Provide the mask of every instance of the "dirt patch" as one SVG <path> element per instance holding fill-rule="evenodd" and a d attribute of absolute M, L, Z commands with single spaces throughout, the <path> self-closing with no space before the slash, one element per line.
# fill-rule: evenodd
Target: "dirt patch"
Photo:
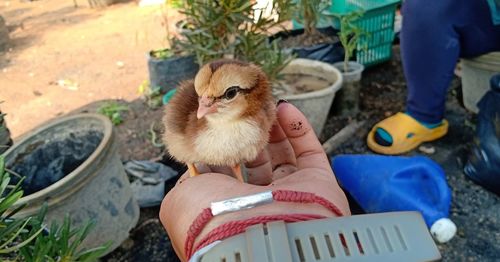
<path fill-rule="evenodd" d="M 283 74 L 281 79 L 273 86 L 273 95 L 277 96 L 284 95 L 293 95 L 306 93 L 320 90 L 329 87 L 332 83 L 327 80 L 320 77 L 310 75 L 300 74 Z"/>
<path fill-rule="evenodd" d="M 291 129 L 295 131 L 299 131 L 302 130 L 303 127 L 302 122 L 298 121 L 299 122 L 292 122 L 290 125 Z"/>
<path fill-rule="evenodd" d="M 140 222 L 136 228 L 132 230 L 130 237 L 117 249 L 112 253 L 101 259 L 109 262 L 128 261 L 175 262 L 180 261 L 175 254 L 172 244 L 167 235 L 157 216 L 159 209 L 150 208 L 152 209 L 141 209 L 141 217 L 144 221 Z M 146 213 L 150 213 L 149 217 L 155 217 L 144 220 L 145 216 L 142 215 Z"/>
<path fill-rule="evenodd" d="M 317 44 L 330 43 L 334 43 L 338 41 L 338 38 L 336 37 L 324 34 L 316 30 L 312 30 L 311 34 L 305 34 L 305 33 L 295 36 L 290 36 L 284 39 L 280 42 L 279 46 L 283 48 L 291 48 L 300 46 L 301 47 L 307 47 L 312 46 Z"/>
<path fill-rule="evenodd" d="M 132 102 L 139 98 L 138 87 L 148 78 L 147 61 L 147 54 L 150 50 L 166 47 L 166 28 L 164 22 L 164 13 L 169 18 L 170 32 L 175 32 L 175 21 L 181 19 L 175 10 L 164 10 L 159 6 L 139 7 L 136 2 L 121 3 L 104 8 L 92 9 L 85 7 L 74 8 L 73 1 L 59 0 L 42 1 L 3 1 L 0 5 L 0 12 L 5 19 L 10 32 L 11 41 L 7 52 L 0 54 L 0 97 L 2 112 L 6 113 L 6 121 L 14 139 L 46 121 L 68 113 L 73 110 L 98 100 L 112 99 Z"/>
<path fill-rule="evenodd" d="M 147 160 L 154 159 L 155 161 L 161 159 L 163 155 L 162 137 L 163 127 L 162 122 L 163 112 L 162 108 L 157 109 L 153 109 L 149 107 L 144 99 L 137 99 L 130 102 L 122 100 L 107 100 L 97 101 L 72 111 L 68 115 L 80 113 L 96 113 L 100 107 L 112 101 L 127 107 L 127 111 L 121 113 L 124 121 L 119 125 L 115 125 L 113 129 L 117 137 L 118 145 L 118 152 L 123 162 L 131 160 Z"/>

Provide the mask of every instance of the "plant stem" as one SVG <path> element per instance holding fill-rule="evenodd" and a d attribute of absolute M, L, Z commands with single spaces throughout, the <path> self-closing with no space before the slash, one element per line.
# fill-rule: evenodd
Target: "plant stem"
<path fill-rule="evenodd" d="M 349 58 L 349 52 L 346 51 L 344 55 L 344 73 L 347 73 L 348 71 L 348 70 L 349 64 L 348 66 Z"/>

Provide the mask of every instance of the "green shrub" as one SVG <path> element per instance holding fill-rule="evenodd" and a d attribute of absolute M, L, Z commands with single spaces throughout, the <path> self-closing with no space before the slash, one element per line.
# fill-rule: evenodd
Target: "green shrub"
<path fill-rule="evenodd" d="M 322 11 L 326 9 L 331 4 L 331 0 L 296 0 L 296 4 L 292 5 L 294 16 L 298 18 L 303 21 L 304 31 L 305 35 L 312 35 L 316 28 L 320 16 Z"/>
<path fill-rule="evenodd" d="M 43 223 L 47 210 L 46 203 L 40 210 L 37 215 L 24 218 L 15 217 L 14 215 L 25 207 L 24 205 L 13 208 L 15 203 L 24 195 L 21 187 L 23 178 L 15 185 L 9 185 L 11 176 L 12 175 L 20 176 L 5 168 L 4 156 L 0 154 L 0 261 L 24 261 L 31 262 L 54 261 L 95 261 L 106 252 L 111 243 L 106 243 L 105 245 L 90 249 L 81 249 L 80 245 L 92 229 L 94 222 L 89 221 L 81 227 L 72 227 L 68 215 L 61 226 L 54 222 L 47 231 Z"/>
<path fill-rule="evenodd" d="M 241 0 L 216 0 L 212 1 L 202 0 L 186 0 L 185 4 L 179 11 L 185 15 L 189 25 L 182 33 L 182 38 L 178 40 L 179 46 L 189 53 L 196 55 L 198 65 L 202 65 L 211 60 L 222 58 L 237 59 L 257 64 L 264 69 L 271 81 L 277 78 L 277 74 L 286 66 L 291 59 L 291 55 L 283 52 L 276 43 L 271 43 L 268 38 L 271 28 L 279 27 L 283 21 L 289 19 L 291 0 L 274 0 L 272 10 L 278 15 L 277 19 L 262 16 L 263 8 L 257 8 L 255 1 Z"/>
<path fill-rule="evenodd" d="M 340 41 L 343 47 L 345 52 L 344 59 L 344 72 L 348 72 L 348 63 L 350 58 L 353 55 L 354 51 L 357 47 L 359 38 L 367 33 L 362 29 L 355 23 L 356 20 L 363 16 L 364 11 L 355 11 L 357 12 L 352 12 L 346 15 L 339 17 L 340 21 L 340 31 L 339 35 Z"/>

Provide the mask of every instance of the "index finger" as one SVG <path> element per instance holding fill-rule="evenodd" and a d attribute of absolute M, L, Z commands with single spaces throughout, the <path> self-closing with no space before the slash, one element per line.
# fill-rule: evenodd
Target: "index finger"
<path fill-rule="evenodd" d="M 311 125 L 304 115 L 294 106 L 288 103 L 281 103 L 277 109 L 278 119 L 279 123 L 293 148 L 297 162 L 297 167 L 299 170 L 305 168 L 320 168 L 332 172 L 331 169 L 330 163 Z"/>

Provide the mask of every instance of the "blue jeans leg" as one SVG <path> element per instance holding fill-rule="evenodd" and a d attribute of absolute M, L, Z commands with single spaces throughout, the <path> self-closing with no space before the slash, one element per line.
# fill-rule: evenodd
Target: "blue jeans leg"
<path fill-rule="evenodd" d="M 494 51 L 500 51 L 500 26 L 493 25 L 489 8 L 485 0 L 405 0 L 403 6 L 403 23 L 401 35 L 401 48 L 403 67 L 408 86 L 407 112 L 421 122 L 434 123 L 440 122 L 444 116 L 446 95 L 448 87 L 451 81 L 456 63 L 460 57 L 471 57 Z"/>

